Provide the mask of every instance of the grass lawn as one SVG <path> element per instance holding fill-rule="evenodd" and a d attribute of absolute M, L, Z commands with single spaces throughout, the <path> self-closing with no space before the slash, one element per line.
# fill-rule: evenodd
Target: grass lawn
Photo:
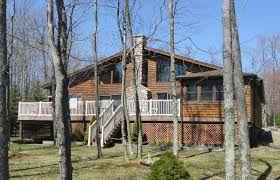
<path fill-rule="evenodd" d="M 140 165 L 135 159 L 125 163 L 123 160 L 121 147 L 107 148 L 103 150 L 104 157 L 101 161 L 96 159 L 96 150 L 92 147 L 73 145 L 72 149 L 73 173 L 74 179 L 146 179 L 150 168 Z M 58 179 L 58 163 L 57 150 L 55 146 L 47 145 L 17 144 L 13 143 L 10 147 L 10 174 L 12 179 Z M 180 152 L 180 153 L 180 159 L 185 162 L 191 175 L 196 179 L 223 179 L 224 152 L 183 151 Z M 262 178 L 273 179 L 280 178 L 280 149 L 275 149 L 263 147 L 252 149 L 252 157 L 253 173 L 254 179 Z M 153 159 L 158 159 L 159 155 L 163 152 L 159 147 L 144 147 L 145 151 L 145 159 L 149 152 Z M 237 167 L 237 174 L 239 170 L 239 167 Z"/>

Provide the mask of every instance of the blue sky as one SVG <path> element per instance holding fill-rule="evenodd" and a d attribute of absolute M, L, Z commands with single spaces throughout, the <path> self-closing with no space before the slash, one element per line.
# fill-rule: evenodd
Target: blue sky
<path fill-rule="evenodd" d="M 200 50 L 208 50 L 210 48 L 215 50 L 217 58 L 221 61 L 222 33 L 221 12 L 222 0 L 181 0 L 178 6 L 179 11 L 176 16 L 175 35 L 175 41 L 182 41 L 176 45 L 176 50 L 178 54 L 188 54 L 192 57 L 202 61 L 208 61 L 210 55 Z M 258 35 L 272 36 L 272 34 L 280 32 L 280 25 L 279 21 L 280 17 L 280 0 L 271 0 L 267 1 L 261 0 L 236 0 L 236 12 L 238 21 L 241 46 L 241 50 L 248 49 L 257 47 Z M 115 19 L 116 16 L 115 9 L 102 6 L 99 12 L 99 56 L 102 57 L 108 56 L 120 50 L 120 45 L 119 36 Z M 155 24 L 159 23 L 159 9 L 161 0 L 139 0 L 134 10 L 137 14 L 133 17 L 134 21 L 134 30 L 135 34 L 149 36 Z M 86 17 L 83 17 L 84 21 L 79 28 L 79 33 L 81 33 L 86 40 L 79 42 L 79 53 L 84 53 L 91 54 L 91 36 L 93 28 L 92 13 L 92 9 L 89 8 L 86 13 Z M 169 41 L 169 32 L 168 9 L 166 6 L 163 10 L 163 16 L 165 20 L 161 22 L 156 33 L 151 37 L 165 41 Z M 150 41 L 148 45 L 168 50 L 168 44 L 164 42 Z M 250 70 L 247 57 L 243 54 L 243 66 L 245 70 Z M 100 5 L 109 4 L 116 1 L 100 0 Z M 38 5 L 45 9 L 45 1 L 39 1 Z M 185 37 L 190 37 L 199 49 L 197 48 Z M 191 53 L 186 52 L 190 46 Z M 193 25 L 190 28 L 189 24 Z"/>

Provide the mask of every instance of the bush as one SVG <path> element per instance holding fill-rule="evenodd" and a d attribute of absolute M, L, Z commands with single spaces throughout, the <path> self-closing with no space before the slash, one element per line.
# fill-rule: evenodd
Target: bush
<path fill-rule="evenodd" d="M 85 133 L 85 132 L 78 128 L 75 128 L 72 133 L 72 140 L 75 141 L 84 141 Z"/>
<path fill-rule="evenodd" d="M 132 143 L 137 143 L 138 135 L 138 125 L 137 121 L 134 121 L 132 133 L 131 138 Z M 142 138 L 142 142 L 145 143 L 147 142 L 147 135 L 144 133 L 143 132 Z"/>
<path fill-rule="evenodd" d="M 172 153 L 167 151 L 168 152 L 163 153 L 158 161 L 155 162 L 151 167 L 151 171 L 148 177 L 149 180 L 177 180 L 181 179 L 190 180 L 192 179 L 189 174 L 184 163 L 175 157 Z"/>

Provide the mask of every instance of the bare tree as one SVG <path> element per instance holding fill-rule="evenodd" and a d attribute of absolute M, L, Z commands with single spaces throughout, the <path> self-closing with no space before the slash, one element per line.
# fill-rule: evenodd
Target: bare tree
<path fill-rule="evenodd" d="M 59 150 L 59 159 L 60 179 L 72 179 L 72 173 L 71 150 L 71 144 L 70 123 L 71 123 L 69 106 L 68 93 L 68 85 L 69 83 L 67 75 L 67 61 L 68 63 L 67 54 L 67 37 L 66 33 L 67 25 L 67 20 L 65 12 L 64 1 L 62 0 L 57 0 L 56 2 L 58 22 L 58 39 L 57 44 L 55 43 L 54 30 L 53 0 L 48 0 L 47 11 L 48 19 L 48 36 L 50 49 L 54 68 L 56 85 L 55 105 L 57 136 L 57 143 Z"/>
<path fill-rule="evenodd" d="M 97 57 L 97 39 L 98 21 L 98 4 L 97 0 L 94 0 L 94 20 L 95 26 L 94 24 L 93 41 L 93 51 L 94 67 L 95 85 L 95 93 L 96 99 L 95 103 L 96 111 L 96 134 L 97 152 L 97 157 L 98 159 L 102 158 L 102 151 L 100 135 L 101 130 L 100 129 L 100 120 L 99 116 L 100 112 L 100 105 L 99 100 L 100 102 L 99 93 L 99 84 L 98 71 L 98 67 L 97 62 L 98 64 Z"/>
<path fill-rule="evenodd" d="M 123 19 L 122 24 L 121 26 L 120 11 L 120 3 L 118 0 L 117 11 L 117 21 L 119 32 L 120 34 L 123 51 L 122 56 L 122 89 L 121 100 L 121 104 L 123 115 L 121 124 L 122 140 L 124 151 L 124 156 L 125 160 L 128 160 L 128 151 L 127 147 L 128 139 L 128 134 L 126 129 L 125 126 L 128 126 L 129 128 L 129 124 L 126 124 L 126 119 L 129 118 L 128 111 L 127 111 L 126 92 L 126 86 L 125 88 L 126 82 L 126 58 L 127 60 L 126 53 L 126 43 L 127 35 L 126 37 L 127 32 L 126 27 L 126 18 L 125 14 L 126 14 L 125 8 L 123 8 Z"/>
<path fill-rule="evenodd" d="M 243 74 L 242 70 L 241 59 L 240 44 L 239 40 L 238 29 L 236 19 L 234 0 L 231 0 L 231 6 L 230 10 L 231 14 L 231 18 L 232 50 L 232 56 L 234 67 L 233 65 L 234 72 L 233 70 L 234 76 L 234 86 L 235 94 L 237 105 L 237 110 L 239 137 L 239 145 L 241 164 L 241 179 L 246 180 L 252 179 L 251 178 L 251 160 L 250 151 L 249 130 L 247 112 L 245 95 L 244 84 Z"/>
<path fill-rule="evenodd" d="M 230 180 L 235 179 L 235 154 L 234 147 L 235 143 L 234 112 L 234 97 L 233 74 L 233 64 L 232 57 L 233 55 L 232 50 L 231 27 L 231 0 L 224 0 L 222 10 L 223 32 L 223 50 L 224 72 L 223 76 L 224 92 L 224 100 L 225 122 L 225 179 Z"/>
<path fill-rule="evenodd" d="M 135 107 L 136 117 L 137 126 L 138 130 L 137 147 L 137 157 L 138 159 L 142 159 L 142 151 L 143 146 L 142 137 L 142 124 L 140 111 L 138 94 L 137 83 L 137 75 L 136 73 L 137 69 L 134 54 L 134 46 L 133 37 L 132 26 L 131 15 L 129 7 L 129 1 L 127 0 L 125 0 L 125 8 L 127 8 L 126 15 L 126 16 L 128 27 L 129 36 L 131 45 L 131 53 L 130 53 L 132 73 L 132 93 L 134 96 Z"/>
<path fill-rule="evenodd" d="M 170 60 L 171 64 L 170 69 L 170 76 L 172 95 L 172 104 L 173 124 L 173 153 L 177 158 L 178 154 L 178 117 L 177 106 L 176 87 L 176 83 L 175 64 L 175 54 L 174 31 L 174 14 L 175 16 L 173 5 L 173 0 L 169 0 L 169 6 L 170 26 Z"/>
<path fill-rule="evenodd" d="M 7 107 L 6 94 L 8 77 L 7 70 L 8 72 L 7 59 L 7 49 L 6 32 L 7 34 L 6 27 L 6 0 L 1 0 L 0 3 L 0 70 L 1 68 L 0 75 L 0 179 L 9 179 L 9 171 L 8 154 L 8 150 L 9 134 L 10 136 L 9 129 L 9 122 L 7 116 Z"/>
<path fill-rule="evenodd" d="M 237 113 L 239 136 L 239 145 L 241 164 L 241 179 L 251 179 L 251 164 L 250 149 L 249 134 L 248 119 L 246 109 L 246 103 L 244 86 L 244 82 L 241 63 L 240 46 L 238 31 L 235 12 L 234 0 L 224 0 L 223 9 L 223 16 L 224 38 L 224 81 L 225 103 L 225 129 L 226 148 L 225 159 L 225 163 L 226 179 L 234 179 L 235 170 L 234 166 L 235 162 L 234 147 L 234 127 L 233 104 L 233 93 L 236 97 Z"/>

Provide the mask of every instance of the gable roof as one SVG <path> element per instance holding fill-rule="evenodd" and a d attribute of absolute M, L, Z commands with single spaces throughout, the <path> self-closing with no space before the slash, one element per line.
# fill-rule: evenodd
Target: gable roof
<path fill-rule="evenodd" d="M 213 70 L 220 69 L 222 69 L 222 67 L 215 65 L 207 63 L 200 61 L 194 59 L 179 55 L 175 54 L 175 60 L 179 60 L 188 62 L 194 64 L 201 66 L 203 66 L 209 68 Z M 170 52 L 165 51 L 149 47 L 144 47 L 144 50 L 158 54 L 164 55 L 165 56 L 170 57 Z"/>
<path fill-rule="evenodd" d="M 69 85 L 70 87 L 76 85 L 82 81 L 84 81 L 88 80 L 94 76 L 94 64 L 92 64 L 73 72 L 68 74 L 69 80 Z M 222 67 L 207 63 L 196 60 L 186 57 L 178 55 L 175 55 L 175 60 L 179 60 L 185 62 L 187 62 L 193 64 L 210 69 L 211 70 L 215 70 L 222 69 Z M 105 58 L 99 61 L 98 60 L 98 65 L 102 65 L 102 67 L 105 67 L 109 65 L 112 65 L 112 63 L 118 63 L 120 60 L 121 62 L 122 52 L 120 52 Z M 150 54 L 152 53 L 156 55 L 161 55 L 166 57 L 170 57 L 170 53 L 166 51 L 161 50 L 145 46 L 144 47 L 144 54 Z M 50 82 L 49 82 L 42 85 L 42 88 L 46 89 L 50 88 L 52 83 Z M 129 51 L 129 49 L 126 50 Z"/>

